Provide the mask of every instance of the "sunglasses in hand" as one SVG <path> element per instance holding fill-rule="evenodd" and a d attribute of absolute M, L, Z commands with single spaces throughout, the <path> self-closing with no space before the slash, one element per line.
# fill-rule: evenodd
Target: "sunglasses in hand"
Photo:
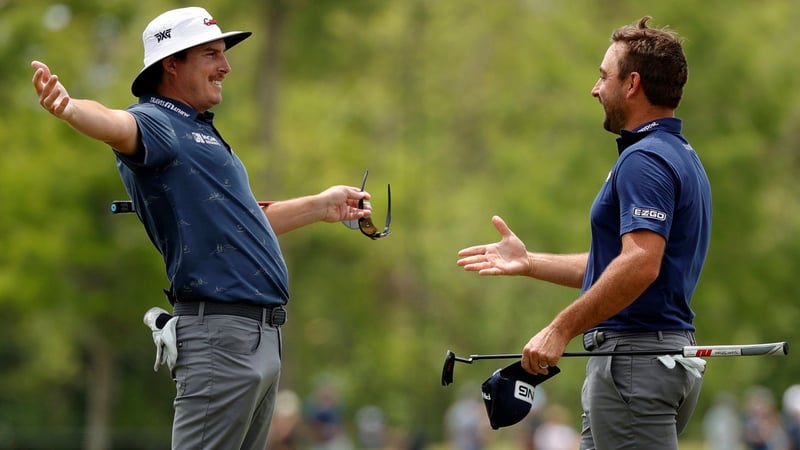
<path fill-rule="evenodd" d="M 354 229 L 358 229 L 366 236 L 374 240 L 383 238 L 390 235 L 391 209 L 391 190 L 390 185 L 387 184 L 388 202 L 388 207 L 384 229 L 381 232 L 374 224 L 370 216 L 363 217 L 356 220 L 344 221 L 343 224 L 349 228 Z M 361 191 L 364 191 L 367 178 L 369 173 L 366 169 L 361 186 Z M 360 199 L 358 206 L 361 210 L 364 206 L 364 200 Z"/>

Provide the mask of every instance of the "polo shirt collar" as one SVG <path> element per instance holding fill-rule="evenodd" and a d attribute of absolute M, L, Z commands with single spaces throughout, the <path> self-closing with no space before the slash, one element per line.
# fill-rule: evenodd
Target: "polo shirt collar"
<path fill-rule="evenodd" d="M 618 150 L 620 154 L 627 148 L 636 143 L 654 131 L 659 130 L 672 134 L 677 135 L 681 134 L 682 128 L 682 120 L 674 117 L 667 117 L 654 120 L 641 125 L 633 130 L 621 130 L 620 136 L 617 140 Z"/>
<path fill-rule="evenodd" d="M 183 118 L 190 118 L 194 120 L 199 120 L 211 124 L 213 121 L 214 113 L 210 111 L 200 113 L 189 106 L 179 101 L 167 97 L 156 95 L 148 95 L 139 98 L 139 103 L 150 103 L 163 109 L 168 112 Z"/>

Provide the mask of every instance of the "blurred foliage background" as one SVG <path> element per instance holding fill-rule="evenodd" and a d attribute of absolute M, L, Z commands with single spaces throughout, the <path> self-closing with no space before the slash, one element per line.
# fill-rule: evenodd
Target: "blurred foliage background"
<path fill-rule="evenodd" d="M 612 29 L 651 14 L 653 26 L 670 26 L 684 36 L 691 76 L 678 114 L 709 172 L 714 196 L 714 228 L 710 255 L 694 301 L 699 342 L 712 344 L 799 340 L 796 271 L 800 257 L 798 190 L 800 123 L 800 3 L 790 0 L 732 1 L 450 0 L 266 0 L 250 3 L 210 0 L 203 3 L 225 30 L 250 29 L 254 37 L 227 54 L 233 69 L 224 86 L 225 102 L 216 108 L 218 127 L 248 166 L 255 194 L 264 201 L 314 193 L 332 184 L 358 184 L 367 167 L 377 222 L 382 224 L 388 183 L 392 185 L 392 237 L 374 242 L 338 224 L 316 224 L 280 238 L 291 273 L 292 299 L 284 335 L 283 387 L 306 397 L 323 376 L 336 378 L 347 415 L 368 404 L 381 407 L 390 426 L 425 443 L 442 442 L 445 410 L 460 394 L 459 386 L 477 386 L 501 363 L 483 362 L 456 367 L 456 387 L 443 388 L 438 381 L 447 348 L 459 354 L 516 352 L 578 292 L 525 279 L 478 277 L 455 266 L 458 249 L 498 239 L 489 217 L 501 214 L 532 251 L 575 252 L 588 248 L 588 207 L 616 157 L 614 137 L 601 129 L 602 110 L 590 93 Z M 134 102 L 129 84 L 142 65 L 141 32 L 148 21 L 166 9 L 191 4 L 173 0 L 0 1 L 0 169 L 0 448 L 167 448 L 175 389 L 165 370 L 153 374 L 153 343 L 140 318 L 149 306 L 167 307 L 162 263 L 135 217 L 109 214 L 109 201 L 126 197 L 107 147 L 81 136 L 40 108 L 31 85 L 33 58 L 47 62 L 73 95 L 121 109 Z M 739 395 L 752 385 L 766 386 L 777 396 L 800 379 L 800 361 L 792 354 L 787 358 L 726 358 L 710 360 L 700 404 L 686 437 L 700 437 L 702 415 L 719 393 Z M 585 360 L 562 359 L 562 374 L 545 385 L 549 399 L 568 406 L 579 424 L 579 395 Z M 567 350 L 581 350 L 577 338 Z"/>

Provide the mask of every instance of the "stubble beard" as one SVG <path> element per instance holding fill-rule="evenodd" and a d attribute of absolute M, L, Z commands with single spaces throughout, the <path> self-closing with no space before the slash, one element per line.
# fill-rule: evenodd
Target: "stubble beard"
<path fill-rule="evenodd" d="M 624 113 L 620 108 L 608 107 L 604 105 L 605 115 L 603 125 L 604 129 L 612 133 L 619 135 L 625 123 L 625 117 Z"/>

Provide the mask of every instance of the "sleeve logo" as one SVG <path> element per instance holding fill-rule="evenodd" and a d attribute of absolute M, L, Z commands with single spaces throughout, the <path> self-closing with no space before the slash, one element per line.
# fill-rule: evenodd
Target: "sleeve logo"
<path fill-rule="evenodd" d="M 667 217 L 666 213 L 657 209 L 649 208 L 633 207 L 632 212 L 633 217 L 639 217 L 647 219 L 654 219 L 660 221 L 665 221 Z"/>

